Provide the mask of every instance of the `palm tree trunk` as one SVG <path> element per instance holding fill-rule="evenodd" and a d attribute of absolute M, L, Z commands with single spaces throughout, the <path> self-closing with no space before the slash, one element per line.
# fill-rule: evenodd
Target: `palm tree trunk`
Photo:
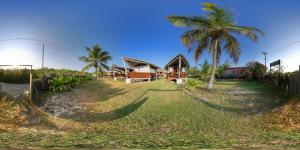
<path fill-rule="evenodd" d="M 207 89 L 210 90 L 213 88 L 213 84 L 215 77 L 216 70 L 217 64 L 217 54 L 218 40 L 215 40 L 213 50 L 213 56 L 212 71 L 211 76 L 209 82 L 207 86 Z"/>
<path fill-rule="evenodd" d="M 96 79 L 99 80 L 98 71 L 98 67 L 95 67 Z"/>

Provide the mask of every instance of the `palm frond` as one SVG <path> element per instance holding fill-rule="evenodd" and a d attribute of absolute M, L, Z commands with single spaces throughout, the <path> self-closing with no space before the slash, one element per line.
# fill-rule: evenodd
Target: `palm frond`
<path fill-rule="evenodd" d="M 218 5 L 211 3 L 202 3 L 203 7 L 202 10 L 207 12 L 207 18 L 213 22 L 213 24 L 228 25 L 233 25 L 234 23 L 233 13 L 228 9 L 219 7 L 216 6 Z"/>
<path fill-rule="evenodd" d="M 84 68 L 83 66 L 82 72 L 84 72 L 93 67 L 94 67 L 94 64 L 93 63 L 89 63 L 91 64 L 87 64 Z"/>
<path fill-rule="evenodd" d="M 236 38 L 234 36 L 227 34 L 225 35 L 224 36 L 224 41 L 225 43 L 223 48 L 226 49 L 229 54 L 229 55 L 233 60 L 236 64 L 238 62 L 241 51 L 240 49 L 240 45 Z"/>
<path fill-rule="evenodd" d="M 173 24 L 178 27 L 182 27 L 197 28 L 204 28 L 210 25 L 208 20 L 204 17 L 199 16 L 189 17 L 183 16 L 179 16 L 173 15 L 175 16 L 170 16 L 166 18 Z"/>
<path fill-rule="evenodd" d="M 228 26 L 230 27 L 225 27 L 225 29 L 229 30 L 229 31 L 237 34 L 246 36 L 247 37 L 253 41 L 257 41 L 258 40 L 258 36 L 257 34 L 265 35 L 265 33 L 261 30 L 257 28 L 252 27 L 238 26 Z"/>
<path fill-rule="evenodd" d="M 79 60 L 83 61 L 87 63 L 91 61 L 88 60 L 90 59 L 84 56 L 80 56 L 82 57 L 79 57 Z"/>
<path fill-rule="evenodd" d="M 100 63 L 101 68 L 103 68 L 107 70 L 109 70 L 109 66 L 108 65 L 104 63 Z"/>
<path fill-rule="evenodd" d="M 221 59 L 222 51 L 221 45 L 222 44 L 218 43 L 217 48 L 217 64 L 219 64 Z"/>
<path fill-rule="evenodd" d="M 208 46 L 209 40 L 209 36 L 203 36 L 201 41 L 199 41 L 199 43 L 195 49 L 194 52 L 194 58 L 196 62 L 198 60 L 200 56 L 203 52 Z"/>

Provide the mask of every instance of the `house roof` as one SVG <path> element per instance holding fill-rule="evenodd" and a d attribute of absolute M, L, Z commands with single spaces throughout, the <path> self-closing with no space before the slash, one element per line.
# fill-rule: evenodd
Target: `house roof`
<path fill-rule="evenodd" d="M 166 64 L 165 69 L 167 69 L 169 65 L 170 66 L 178 66 L 179 64 L 179 58 L 181 57 L 182 62 L 181 63 L 182 66 L 189 68 L 190 66 L 187 60 L 182 54 L 179 54 L 173 58 Z"/>
<path fill-rule="evenodd" d="M 125 68 L 120 66 L 112 66 L 112 70 L 119 71 L 125 71 Z M 134 70 L 131 68 L 126 68 L 126 69 L 130 70 Z"/>
<path fill-rule="evenodd" d="M 124 61 L 131 67 L 134 68 L 140 66 L 150 65 L 150 67 L 156 69 L 157 69 L 161 68 L 153 64 L 149 63 L 145 61 L 134 58 L 124 57 Z"/>

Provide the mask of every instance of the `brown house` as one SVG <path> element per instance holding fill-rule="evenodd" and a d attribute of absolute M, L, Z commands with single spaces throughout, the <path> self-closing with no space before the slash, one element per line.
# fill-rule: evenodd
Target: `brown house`
<path fill-rule="evenodd" d="M 167 77 L 171 82 L 171 80 L 173 81 L 177 79 L 186 79 L 187 77 L 187 71 L 190 66 L 187 60 L 182 54 L 179 54 L 173 58 L 169 61 L 165 67 L 165 68 L 167 71 Z"/>
<path fill-rule="evenodd" d="M 124 67 L 116 66 L 112 66 L 112 75 L 114 79 L 115 80 L 119 78 L 126 78 L 126 72 Z M 126 68 L 129 72 L 133 70 L 134 69 L 128 68 Z"/>
<path fill-rule="evenodd" d="M 243 72 L 248 68 L 246 67 L 230 67 L 232 68 L 227 68 L 222 74 L 222 78 L 227 78 L 234 79 L 243 78 Z"/>

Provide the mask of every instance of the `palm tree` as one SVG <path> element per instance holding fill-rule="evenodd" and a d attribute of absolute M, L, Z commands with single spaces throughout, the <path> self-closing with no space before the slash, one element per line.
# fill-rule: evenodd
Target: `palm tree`
<path fill-rule="evenodd" d="M 238 26 L 235 22 L 233 16 L 231 12 L 224 8 L 217 7 L 216 4 L 208 3 L 203 3 L 203 9 L 201 9 L 207 13 L 203 16 L 196 16 L 192 17 L 182 16 L 169 16 L 168 19 L 170 22 L 176 26 L 189 28 L 190 29 L 182 34 L 181 39 L 183 45 L 187 47 L 189 52 L 194 50 L 194 58 L 196 62 L 198 60 L 203 51 L 207 49 L 210 53 L 212 52 L 213 59 L 212 64 L 212 71 L 211 75 L 210 80 L 207 86 L 208 89 L 212 89 L 215 76 L 217 63 L 220 61 L 220 57 L 224 48 L 226 51 L 236 64 L 238 62 L 241 51 L 240 50 L 240 45 L 235 35 L 242 35 L 252 40 L 253 41 L 257 41 L 258 37 L 258 33 L 264 35 L 264 33 L 259 29 L 253 27 L 243 26 Z"/>
<path fill-rule="evenodd" d="M 98 44 L 94 46 L 90 48 L 91 47 L 86 47 L 86 49 L 88 53 L 88 57 L 84 56 L 82 56 L 78 59 L 88 64 L 82 69 L 82 71 L 86 71 L 94 66 L 97 79 L 99 79 L 99 72 L 102 73 L 104 69 L 108 70 L 109 68 L 107 64 L 108 61 L 112 59 L 108 52 L 103 50 Z"/>

